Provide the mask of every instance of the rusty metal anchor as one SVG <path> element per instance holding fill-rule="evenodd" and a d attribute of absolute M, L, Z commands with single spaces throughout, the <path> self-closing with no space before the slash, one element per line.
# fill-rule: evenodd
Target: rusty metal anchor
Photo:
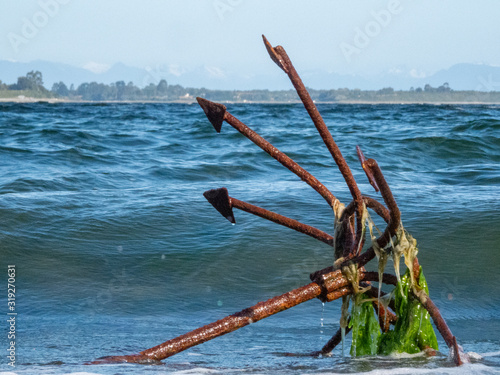
<path fill-rule="evenodd" d="M 330 234 L 279 214 L 229 196 L 226 187 L 205 191 L 204 196 L 222 216 L 234 224 L 233 207 L 242 210 L 303 233 L 335 247 L 336 259 L 335 263 L 310 275 L 311 282 L 303 286 L 253 306 L 136 354 L 105 357 L 95 360 L 92 364 L 123 362 L 138 363 L 155 363 L 187 349 L 250 324 L 314 298 L 329 302 L 357 292 L 358 287 L 364 287 L 374 298 L 378 293 L 370 288 L 370 281 L 394 285 L 399 281 L 395 275 L 365 271 L 364 266 L 376 257 L 376 250 L 392 251 L 392 240 L 402 228 L 400 211 L 388 184 L 375 160 L 366 158 L 357 146 L 358 157 L 370 183 L 376 191 L 380 191 L 384 204 L 362 195 L 349 167 L 283 47 L 279 46 L 273 47 L 263 35 L 265 46 L 271 58 L 289 77 L 325 144 L 336 163 L 349 189 L 353 200 L 345 207 L 338 200 L 319 180 L 230 113 L 224 105 L 201 98 L 196 99 L 216 131 L 220 132 L 224 122 L 228 123 L 318 192 L 333 209 L 336 221 L 335 234 Z M 446 343 L 452 350 L 455 362 L 458 366 L 464 362 L 456 340 L 434 303 L 423 290 L 415 288 L 414 296 L 429 313 Z M 367 250 L 361 252 L 364 241 L 364 213 L 369 208 L 387 223 L 386 228 Z M 378 314 L 381 330 L 386 331 L 397 319 L 393 302 L 386 307 L 375 301 L 373 305 Z M 330 353 L 340 341 L 340 331 L 338 331 L 316 355 Z M 418 280 L 419 264 L 416 255 L 413 261 L 414 280 Z M 343 270 L 354 267 L 357 284 L 353 284 L 352 273 L 348 278 Z"/>

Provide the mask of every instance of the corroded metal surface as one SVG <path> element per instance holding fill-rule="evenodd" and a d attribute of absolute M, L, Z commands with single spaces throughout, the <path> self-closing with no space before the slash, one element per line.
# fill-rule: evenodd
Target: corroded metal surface
<path fill-rule="evenodd" d="M 233 207 L 288 227 L 315 238 L 335 248 L 335 265 L 310 274 L 311 283 L 253 306 L 136 354 L 102 358 L 92 363 L 110 363 L 121 362 L 151 364 L 162 360 L 189 348 L 238 329 L 314 298 L 329 302 L 350 294 L 358 293 L 361 287 L 373 298 L 377 292 L 370 288 L 370 282 L 375 281 L 393 285 L 398 283 L 395 275 L 383 274 L 380 281 L 378 272 L 366 272 L 364 266 L 375 257 L 375 250 L 372 246 L 362 253 L 364 238 L 364 207 L 371 209 L 387 223 L 385 230 L 373 246 L 381 249 L 389 245 L 401 225 L 401 214 L 388 184 L 375 160 L 365 158 L 361 149 L 357 146 L 358 157 L 370 183 L 382 196 L 386 207 L 374 199 L 362 195 L 349 167 L 283 47 L 273 47 L 263 35 L 264 44 L 271 58 L 289 77 L 314 124 L 335 161 L 354 199 L 344 208 L 332 193 L 310 173 L 230 113 L 224 105 L 201 98 L 196 99 L 216 131 L 220 132 L 222 125 L 225 121 L 316 190 L 334 210 L 336 222 L 335 237 L 306 224 L 229 196 L 226 188 L 208 190 L 203 195 L 229 222 L 235 223 Z M 463 363 L 458 344 L 435 304 L 424 291 L 415 285 L 412 292 L 431 316 L 436 327 L 452 351 L 455 362 L 458 366 Z M 381 328 L 385 332 L 398 319 L 389 308 L 394 309 L 394 300 L 384 307 L 375 297 L 372 302 L 378 315 Z M 340 341 L 340 329 L 322 349 L 318 354 L 328 354 Z M 420 268 L 416 256 L 413 263 L 413 280 L 418 280 Z M 342 271 L 346 267 L 351 270 L 345 276 Z"/>
<path fill-rule="evenodd" d="M 236 208 L 263 218 L 295 230 L 301 233 L 308 235 L 321 241 L 333 247 L 333 237 L 330 235 L 314 227 L 302 223 L 298 221 L 276 213 L 237 199 L 229 196 L 226 188 L 208 190 L 204 194 L 205 198 L 216 208 L 218 212 L 232 223 L 235 223 L 235 220 L 232 208 Z"/>
<path fill-rule="evenodd" d="M 192 347 L 203 343 L 214 338 L 221 336 L 307 301 L 324 295 L 328 302 L 338 299 L 353 292 L 347 280 L 339 270 L 330 274 L 324 275 L 321 284 L 314 282 L 263 302 L 260 302 L 253 306 L 182 335 L 134 355 L 104 357 L 92 362 L 92 364 L 125 362 L 130 363 L 151 363 L 162 360 Z M 360 273 L 360 280 L 372 278 L 372 273 Z"/>
<path fill-rule="evenodd" d="M 204 196 L 220 214 L 233 224 L 236 222 L 232 209 L 231 201 L 226 188 L 220 188 L 218 189 L 214 189 L 206 191 L 203 194 Z"/>
<path fill-rule="evenodd" d="M 336 198 L 319 180 L 293 160 L 255 132 L 229 113 L 227 111 L 225 118 L 226 121 L 249 139 L 260 147 L 271 156 L 313 188 L 315 190 L 333 207 Z"/>
<path fill-rule="evenodd" d="M 272 47 L 263 34 L 263 40 L 272 60 L 281 68 L 285 71 L 292 83 L 304 106 L 329 151 L 337 165 L 343 177 L 356 204 L 357 218 L 356 240 L 353 246 L 353 250 L 358 248 L 359 243 L 364 241 L 361 237 L 362 224 L 363 204 L 362 195 L 347 163 L 326 125 L 323 119 L 291 61 L 283 47 L 281 46 Z"/>
<path fill-rule="evenodd" d="M 399 209 L 390 188 L 381 171 L 377 163 L 374 159 L 367 159 L 363 164 L 363 169 L 367 168 L 371 173 L 389 210 L 390 214 L 390 220 L 382 236 L 377 239 L 377 243 L 380 248 L 384 248 L 395 234 L 401 223 L 401 217 Z"/>
<path fill-rule="evenodd" d="M 162 360 L 187 349 L 228 333 L 275 314 L 317 297 L 323 294 L 331 295 L 333 300 L 353 292 L 350 287 L 346 287 L 325 290 L 325 286 L 321 286 L 314 282 L 309 284 L 263 302 L 260 302 L 255 305 L 217 321 L 199 328 L 149 349 L 143 351 L 138 354 L 126 356 L 116 356 L 104 357 L 97 360 L 92 364 L 125 362 L 132 363 L 145 363 L 148 361 L 158 361 Z M 337 282 L 334 280 L 328 285 L 332 288 L 336 285 L 347 285 L 347 281 L 340 272 L 333 275 L 328 275 L 324 277 L 327 279 L 334 279 L 339 278 L 344 280 Z"/>
<path fill-rule="evenodd" d="M 370 184 L 372 185 L 376 192 L 380 191 L 376 182 L 372 172 L 369 168 L 365 168 L 364 162 L 365 164 L 366 160 L 366 159 L 360 147 L 356 146 L 358 157 L 368 179 Z"/>
<path fill-rule="evenodd" d="M 208 325 L 202 327 L 140 353 L 141 354 L 153 359 L 160 360 L 164 359 L 189 348 L 230 332 L 290 308 L 304 302 L 317 297 L 321 293 L 321 289 L 316 283 L 311 283 L 307 285 L 253 306 Z"/>
<path fill-rule="evenodd" d="M 224 121 L 224 116 L 226 112 L 226 107 L 221 104 L 212 102 L 203 98 L 197 97 L 197 101 L 204 111 L 207 117 L 213 126 L 217 133 L 220 133 L 223 121 Z"/>
<path fill-rule="evenodd" d="M 329 355 L 338 344 L 341 343 L 342 339 L 342 330 L 339 328 L 329 341 L 325 344 L 321 350 L 317 354 L 325 355 Z M 348 325 L 345 329 L 345 335 L 347 335 L 351 330 L 351 328 L 349 328 L 349 323 Z M 347 321 L 350 322 L 350 319 Z"/>

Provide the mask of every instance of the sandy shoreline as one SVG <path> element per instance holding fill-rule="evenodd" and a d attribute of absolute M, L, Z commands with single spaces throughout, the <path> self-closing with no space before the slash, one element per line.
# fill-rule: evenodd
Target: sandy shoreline
<path fill-rule="evenodd" d="M 93 101 L 51 98 L 13 97 L 15 98 L 0 98 L 0 103 L 48 103 L 52 104 L 63 103 L 89 103 L 93 104 L 104 103 L 121 103 L 125 104 L 142 103 L 166 103 L 189 104 L 193 104 L 197 102 L 194 100 L 158 101 L 159 100 L 139 100 L 133 101 L 129 100 L 115 101 L 110 100 L 100 101 Z M 409 104 L 449 105 L 500 105 L 500 102 L 487 102 L 465 101 L 440 101 L 442 102 L 434 101 L 349 101 L 324 102 L 315 101 L 316 104 L 365 104 L 369 105 L 386 104 L 398 104 L 402 105 Z M 229 104 L 296 104 L 301 102 L 297 100 L 284 102 L 278 101 L 219 101 L 220 103 Z"/>

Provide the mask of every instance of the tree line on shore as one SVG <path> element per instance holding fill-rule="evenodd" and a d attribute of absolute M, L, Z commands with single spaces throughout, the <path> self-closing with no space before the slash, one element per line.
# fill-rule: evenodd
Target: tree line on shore
<path fill-rule="evenodd" d="M 68 87 L 63 81 L 54 83 L 50 91 L 44 87 L 42 73 L 38 71 L 31 71 L 22 77 L 18 77 L 17 82 L 13 84 L 5 84 L 0 79 L 0 98 L 23 96 L 38 98 L 56 98 L 79 101 L 150 101 L 173 102 L 192 102 L 196 96 L 200 96 L 213 101 L 248 102 L 298 102 L 299 98 L 293 89 L 276 91 L 264 90 L 212 90 L 204 88 L 185 88 L 180 85 L 170 85 L 163 79 L 156 84 L 152 83 L 140 89 L 131 82 L 118 81 L 110 84 L 106 84 L 94 82 L 80 84 L 77 88 L 72 84 Z M 407 91 L 393 89 L 389 87 L 378 90 L 343 89 L 319 90 L 309 89 L 312 99 L 318 102 L 475 102 L 500 103 L 500 92 L 496 91 L 489 92 L 475 91 L 456 91 L 451 89 L 447 82 L 436 88 L 428 84 L 423 87 L 411 88 Z"/>

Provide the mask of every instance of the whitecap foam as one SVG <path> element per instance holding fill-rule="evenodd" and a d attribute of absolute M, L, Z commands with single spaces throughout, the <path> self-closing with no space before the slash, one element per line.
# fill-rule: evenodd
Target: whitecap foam
<path fill-rule="evenodd" d="M 210 374 L 219 373 L 221 372 L 213 369 L 211 369 L 198 367 L 198 368 L 189 369 L 185 370 L 175 371 L 177 372 L 172 372 L 173 375 L 178 375 L 201 374 Z"/>
<path fill-rule="evenodd" d="M 368 372 L 356 373 L 350 375 L 400 375 L 417 374 L 422 375 L 426 374 L 433 375 L 437 374 L 448 375 L 466 375 L 473 374 L 471 375 L 479 374 L 483 375 L 494 374 L 500 374 L 500 370 L 498 368 L 494 368 L 481 364 L 466 364 L 461 366 L 455 367 L 422 368 L 408 367 L 389 369 L 381 369 L 373 370 Z M 330 372 L 332 373 L 325 373 L 325 375 L 341 375 L 338 373 Z"/>

